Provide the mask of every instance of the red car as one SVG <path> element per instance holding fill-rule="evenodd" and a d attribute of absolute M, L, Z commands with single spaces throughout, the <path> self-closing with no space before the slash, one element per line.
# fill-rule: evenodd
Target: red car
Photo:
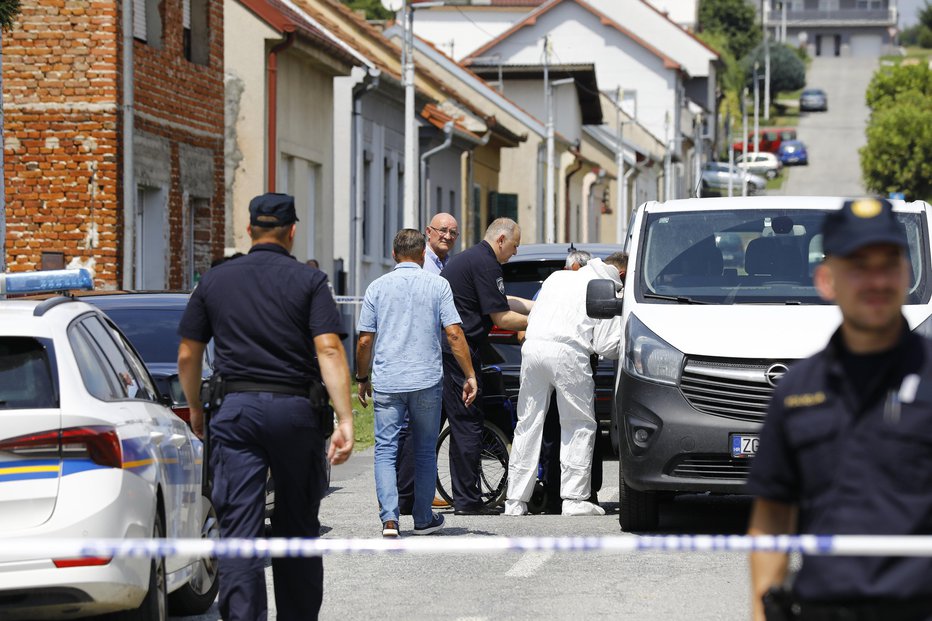
<path fill-rule="evenodd" d="M 790 140 L 796 140 L 797 136 L 795 128 L 763 128 L 758 131 L 759 140 L 759 144 L 756 150 L 776 154 L 778 151 L 782 142 Z M 753 131 L 748 133 L 748 139 L 747 144 L 749 152 L 754 152 L 755 135 Z M 736 153 L 743 153 L 744 145 L 744 141 L 736 141 L 733 146 Z"/>

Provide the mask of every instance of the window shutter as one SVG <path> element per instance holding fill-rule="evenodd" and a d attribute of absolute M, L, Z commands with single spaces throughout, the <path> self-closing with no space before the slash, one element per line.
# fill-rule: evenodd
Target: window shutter
<path fill-rule="evenodd" d="M 133 34 L 135 38 L 143 41 L 147 41 L 146 0 L 133 0 Z"/>
<path fill-rule="evenodd" d="M 189 30 L 191 29 L 191 0 L 183 0 L 183 28 Z"/>

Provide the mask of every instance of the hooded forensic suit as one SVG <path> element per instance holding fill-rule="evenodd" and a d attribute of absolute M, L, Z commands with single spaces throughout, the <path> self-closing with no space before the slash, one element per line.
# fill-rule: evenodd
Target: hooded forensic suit
<path fill-rule="evenodd" d="M 509 507 L 519 501 L 526 503 L 531 497 L 537 474 L 543 427 L 552 393 L 555 389 L 561 429 L 561 495 L 564 500 L 585 501 L 590 497 L 590 477 L 597 424 L 594 412 L 594 383 L 589 356 L 594 353 L 617 360 L 621 335 L 621 319 L 601 320 L 588 317 L 585 308 L 588 282 L 595 279 L 610 279 L 620 288 L 622 284 L 617 269 L 599 259 L 594 259 L 578 271 L 557 271 L 545 280 L 531 312 L 522 353 L 517 424 L 510 457 L 507 495 Z"/>

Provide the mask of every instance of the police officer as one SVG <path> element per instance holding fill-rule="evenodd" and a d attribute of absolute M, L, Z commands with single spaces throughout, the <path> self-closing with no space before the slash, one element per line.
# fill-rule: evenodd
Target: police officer
<path fill-rule="evenodd" d="M 291 257 L 297 221 L 293 196 L 266 193 L 253 199 L 249 205 L 251 248 L 249 254 L 211 269 L 193 292 L 180 324 L 179 375 L 190 407 L 192 429 L 200 436 L 204 433 L 203 411 L 200 405 L 201 362 L 207 342 L 214 338 L 216 354 L 215 371 L 223 379 L 225 396 L 209 422 L 210 462 L 213 478 L 212 499 L 219 517 L 222 538 L 251 538 L 263 535 L 267 473 L 270 467 L 276 490 L 276 504 L 271 526 L 274 537 L 319 537 L 318 511 L 326 480 L 326 458 L 335 465 L 347 460 L 354 444 L 349 389 L 349 371 L 341 341 L 342 323 L 324 274 Z M 321 557 L 272 560 L 277 616 L 281 621 L 316 619 L 322 602 L 323 570 Z M 267 619 L 267 608 L 263 558 L 219 560 L 220 614 L 226 621 Z M 338 419 L 336 430 L 321 382 L 325 384 Z M 333 430 L 329 454 L 325 450 L 326 436 Z"/>
<path fill-rule="evenodd" d="M 493 324 L 508 330 L 526 330 L 528 314 L 533 302 L 519 298 L 509 298 L 504 291 L 504 279 L 501 266 L 517 253 L 522 232 L 516 222 L 507 218 L 498 218 L 489 225 L 483 241 L 453 257 L 440 274 L 449 281 L 456 308 L 461 318 L 474 369 L 481 369 L 479 350 L 487 341 L 489 332 Z M 462 399 L 462 387 L 466 378 L 448 344 L 444 342 L 442 351 L 444 376 L 443 407 L 451 427 L 450 460 L 455 515 L 497 514 L 496 510 L 485 508 L 480 497 L 479 478 L 480 454 L 484 415 L 475 402 L 466 405 Z M 480 378 L 479 395 L 482 389 Z"/>
<path fill-rule="evenodd" d="M 770 404 L 747 488 L 755 498 L 749 531 L 751 535 L 792 533 L 825 534 L 932 535 L 932 343 L 911 331 L 901 311 L 910 282 L 911 271 L 905 231 L 887 200 L 864 199 L 845 202 L 841 210 L 827 215 L 822 230 L 825 259 L 813 276 L 820 296 L 839 305 L 843 321 L 824 350 L 794 365 L 781 381 Z M 788 570 L 786 554 L 751 553 L 754 619 L 765 619 L 763 597 L 767 594 L 767 618 L 923 621 L 932 619 L 932 559 L 925 557 L 806 556 L 789 592 L 769 589 L 783 584 Z"/>

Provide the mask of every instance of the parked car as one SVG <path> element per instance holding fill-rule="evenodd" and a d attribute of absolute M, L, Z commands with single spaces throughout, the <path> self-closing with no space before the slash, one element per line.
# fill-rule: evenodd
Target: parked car
<path fill-rule="evenodd" d="M 700 196 L 722 195 L 727 194 L 730 178 L 733 192 L 738 195 L 742 194 L 742 186 L 747 184 L 747 193 L 751 195 L 764 190 L 767 182 L 764 178 L 744 171 L 736 167 L 732 167 L 726 162 L 709 162 L 702 168 L 700 186 Z"/>
<path fill-rule="evenodd" d="M 565 244 L 522 244 L 518 253 L 502 266 L 506 294 L 531 299 L 536 295 L 545 279 L 554 272 L 564 268 L 567 255 L 574 250 L 586 250 L 594 257 L 604 258 L 622 248 L 609 244 Z M 490 349 L 481 352 L 483 364 L 496 366 L 501 369 L 506 393 L 516 408 L 520 382 L 521 348 L 515 332 L 493 328 L 489 336 Z M 595 380 L 596 388 L 595 411 L 601 435 L 607 438 L 612 407 L 615 360 L 601 360 L 596 370 Z"/>
<path fill-rule="evenodd" d="M 612 432 L 620 438 L 619 481 L 619 520 L 624 531 L 654 530 L 658 525 L 660 502 L 679 494 L 743 494 L 769 400 L 787 368 L 821 348 L 838 326 L 838 309 L 818 295 L 811 275 L 821 256 L 823 218 L 842 207 L 844 198 L 766 196 L 712 200 L 692 199 L 644 203 L 635 214 L 628 243 L 629 261 L 623 300 L 617 300 L 611 281 L 594 281 L 586 300 L 599 318 L 621 316 L 624 324 L 621 343 L 624 354 L 616 383 Z M 905 227 L 912 276 L 902 313 L 910 328 L 927 335 L 932 327 L 932 259 L 926 233 L 932 223 L 932 208 L 926 202 L 893 201 L 897 220 Z M 736 265 L 735 251 L 740 244 L 744 263 Z"/>
<path fill-rule="evenodd" d="M 0 606 L 3 619 L 81 617 L 115 612 L 114 619 L 166 619 L 169 608 L 175 614 L 200 614 L 207 610 L 217 596 L 218 580 L 216 565 L 212 559 L 124 557 L 50 558 L 41 543 L 54 539 L 191 538 L 218 536 L 216 514 L 208 497 L 203 494 L 203 444 L 169 408 L 135 348 L 110 318 L 93 306 L 70 297 L 58 296 L 46 299 L 0 299 L 0 507 L 0 549 L 4 540 L 36 541 L 35 550 L 0 564 Z M 73 273 L 86 275 L 85 286 L 90 285 L 90 274 L 84 270 L 0 275 L 9 294 L 73 287 Z"/>
<path fill-rule="evenodd" d="M 806 147 L 804 143 L 798 140 L 791 140 L 783 143 L 778 151 L 778 156 L 784 165 L 808 165 L 808 155 Z"/>
<path fill-rule="evenodd" d="M 750 173 L 770 179 L 774 178 L 782 172 L 783 164 L 775 154 L 767 152 L 758 152 L 738 155 L 736 158 L 736 166 Z"/>
<path fill-rule="evenodd" d="M 827 95 L 824 90 L 817 88 L 807 88 L 802 91 L 799 101 L 799 107 L 800 111 L 828 111 Z"/>
<path fill-rule="evenodd" d="M 776 153 L 781 143 L 785 141 L 797 139 L 796 129 L 791 127 L 784 127 L 782 128 L 765 128 L 759 129 L 756 135 L 754 131 L 749 132 L 747 142 L 748 152 L 765 152 Z M 732 144 L 733 148 L 736 153 L 742 153 L 744 149 L 744 141 L 740 140 Z M 755 136 L 757 136 L 758 143 L 755 149 Z"/>

